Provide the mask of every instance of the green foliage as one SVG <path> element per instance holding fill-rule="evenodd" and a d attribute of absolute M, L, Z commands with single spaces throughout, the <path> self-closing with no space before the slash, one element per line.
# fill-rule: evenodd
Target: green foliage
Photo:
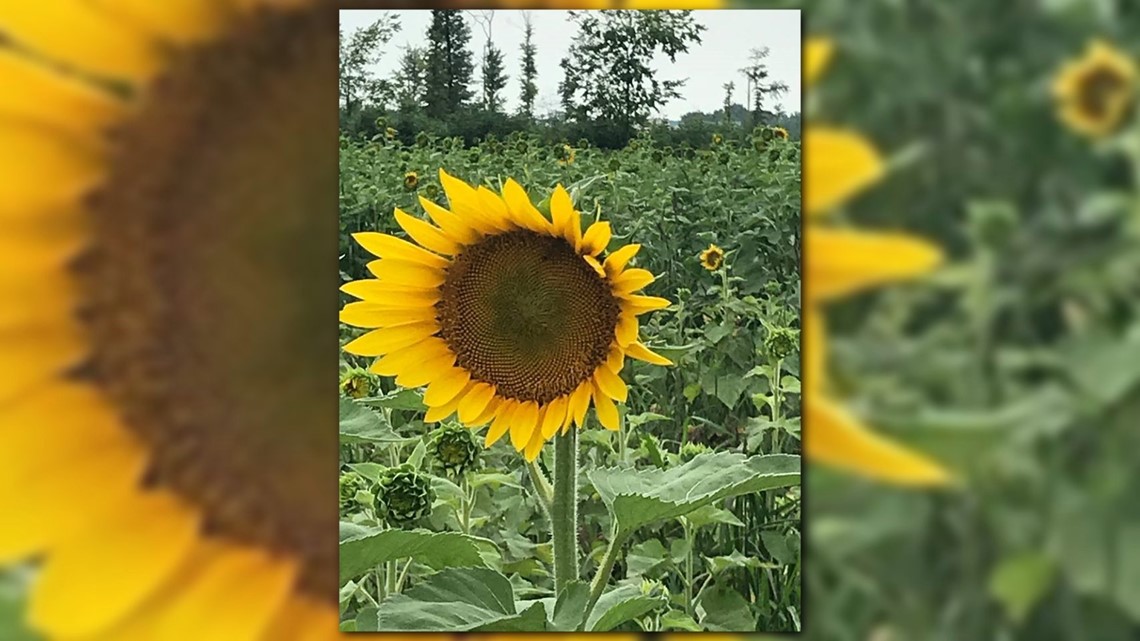
<path fill-rule="evenodd" d="M 470 86 L 474 70 L 470 48 L 471 30 L 460 10 L 432 10 L 432 19 L 427 34 L 427 44 L 425 75 L 425 101 L 428 114 L 438 117 L 456 112 L 468 104 L 473 94 Z"/>
<path fill-rule="evenodd" d="M 416 522 L 430 514 L 432 504 L 435 499 L 435 492 L 428 478 L 418 473 L 411 464 L 384 470 L 379 477 L 375 492 L 376 508 L 377 514 L 392 524 L 408 524 Z"/>
<path fill-rule="evenodd" d="M 365 100 L 383 105 L 391 88 L 390 80 L 376 77 L 372 68 L 378 61 L 381 54 L 381 49 L 400 29 L 400 24 L 393 14 L 381 14 L 379 18 L 370 25 L 358 28 L 346 38 L 344 32 L 340 31 L 339 66 L 339 89 L 345 112 L 350 114 L 356 111 Z"/>

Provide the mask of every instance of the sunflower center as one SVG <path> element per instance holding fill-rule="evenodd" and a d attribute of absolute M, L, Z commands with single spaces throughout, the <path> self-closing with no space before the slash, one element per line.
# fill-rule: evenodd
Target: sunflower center
<path fill-rule="evenodd" d="M 1110 115 L 1110 111 L 1118 105 L 1123 96 L 1126 89 L 1127 81 L 1119 72 L 1112 68 L 1103 66 L 1094 68 L 1085 74 L 1081 79 L 1078 95 L 1079 106 L 1082 111 L 1093 118 L 1102 118 Z"/>
<path fill-rule="evenodd" d="M 93 342 L 93 360 L 83 373 L 104 389 L 151 454 L 147 482 L 179 493 L 202 512 L 205 534 L 265 549 L 300 562 L 302 590 L 327 601 L 337 597 L 336 507 L 328 497 L 336 476 L 336 396 L 325 383 L 336 366 L 335 281 L 336 230 L 324 214 L 336 189 L 335 116 L 328 102 L 336 93 L 337 28 L 335 11 L 314 9 L 263 11 L 239 19 L 222 37 L 177 53 L 161 76 L 141 95 L 138 111 L 115 132 L 104 185 L 91 199 L 93 249 L 77 266 L 88 296 L 85 315 Z"/>
<path fill-rule="evenodd" d="M 618 319 L 619 307 L 607 283 L 564 240 L 521 230 L 489 237 L 465 249 L 450 265 L 437 308 L 442 336 L 457 357 L 457 364 L 471 373 L 472 379 L 494 385 L 500 397 L 543 404 L 574 391 L 607 357 Z"/>

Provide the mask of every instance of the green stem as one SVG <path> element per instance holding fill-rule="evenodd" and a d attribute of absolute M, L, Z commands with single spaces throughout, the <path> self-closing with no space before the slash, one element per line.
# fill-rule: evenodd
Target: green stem
<path fill-rule="evenodd" d="M 549 482 L 535 460 L 527 463 L 526 468 L 531 479 L 535 492 L 546 515 L 549 520 L 551 513 L 551 504 L 553 500 L 553 489 Z"/>
<path fill-rule="evenodd" d="M 773 425 L 777 426 L 773 433 L 773 453 L 778 453 L 781 451 L 782 429 L 779 425 L 782 413 L 782 394 L 780 381 L 782 372 L 782 358 L 775 361 L 773 368 L 774 375 L 772 383 L 773 395 L 773 402 L 771 410 Z"/>
<path fill-rule="evenodd" d="M 561 593 L 565 586 L 579 577 L 577 538 L 577 495 L 578 449 L 577 430 L 571 429 L 564 434 L 557 436 L 555 440 L 555 464 L 551 518 L 555 572 L 556 595 Z"/>
<path fill-rule="evenodd" d="M 696 618 L 693 601 L 693 584 L 694 580 L 693 571 L 693 540 L 692 529 L 687 522 L 683 522 L 683 528 L 688 550 L 686 557 L 685 575 L 685 586 L 686 608 L 687 612 L 691 617 Z"/>
<path fill-rule="evenodd" d="M 587 606 L 583 621 L 588 619 L 608 583 L 613 567 L 628 536 L 628 533 L 619 533 L 615 531 L 611 535 L 610 543 L 600 564 L 597 572 L 591 584 L 590 599 Z"/>
<path fill-rule="evenodd" d="M 470 505 L 472 501 L 467 481 L 467 474 L 465 473 L 461 476 L 460 483 L 462 494 L 459 517 L 461 530 L 464 534 L 470 534 Z"/>

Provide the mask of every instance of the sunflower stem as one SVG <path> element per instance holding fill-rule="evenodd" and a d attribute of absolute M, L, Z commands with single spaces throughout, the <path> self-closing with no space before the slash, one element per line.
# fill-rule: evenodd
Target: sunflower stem
<path fill-rule="evenodd" d="M 578 439 L 577 430 L 570 429 L 555 438 L 555 467 L 551 510 L 556 594 L 560 594 L 568 583 L 578 579 L 579 571 L 577 536 L 577 484 L 578 462 Z"/>
<path fill-rule="evenodd" d="M 548 520 L 551 518 L 551 506 L 553 499 L 553 489 L 550 483 L 536 461 L 532 461 L 527 463 L 526 467 L 534 488 L 535 493 Z"/>
<path fill-rule="evenodd" d="M 596 574 L 591 583 L 590 598 L 583 617 L 583 623 L 588 620 L 597 602 L 608 584 L 614 566 L 624 544 L 628 537 L 628 533 L 617 532 L 616 525 L 611 535 L 610 541 Z"/>

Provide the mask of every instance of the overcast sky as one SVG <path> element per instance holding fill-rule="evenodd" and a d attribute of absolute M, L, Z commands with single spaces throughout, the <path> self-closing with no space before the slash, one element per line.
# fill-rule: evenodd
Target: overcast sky
<path fill-rule="evenodd" d="M 708 28 L 701 34 L 703 43 L 690 47 L 689 53 L 679 55 L 675 64 L 662 55 L 655 62 L 660 79 L 687 79 L 680 98 L 669 102 L 659 115 L 674 120 L 691 111 L 709 112 L 722 108 L 725 82 L 736 82 L 734 101 L 748 105 L 745 89 L 746 80 L 739 70 L 746 65 L 751 48 L 769 47 L 768 67 L 772 78 L 788 85 L 788 93 L 765 104 L 768 109 L 795 112 L 800 110 L 801 19 L 799 10 L 752 10 L 694 10 L 695 20 Z M 566 10 L 531 10 L 537 54 L 538 113 L 559 109 L 558 84 L 563 76 L 560 61 L 566 55 L 576 31 L 568 22 Z M 504 53 L 508 79 L 506 92 L 508 112 L 517 109 L 523 35 L 522 11 L 497 10 L 493 11 L 468 11 L 467 21 L 472 31 L 471 47 L 478 65 L 479 55 L 487 38 L 474 16 L 493 13 L 491 38 Z M 404 47 L 424 45 L 431 10 L 390 11 L 398 16 L 402 29 L 386 47 L 376 70 L 382 76 L 395 72 Z M 341 10 L 339 19 L 346 34 L 369 24 L 386 11 L 366 10 Z"/>

